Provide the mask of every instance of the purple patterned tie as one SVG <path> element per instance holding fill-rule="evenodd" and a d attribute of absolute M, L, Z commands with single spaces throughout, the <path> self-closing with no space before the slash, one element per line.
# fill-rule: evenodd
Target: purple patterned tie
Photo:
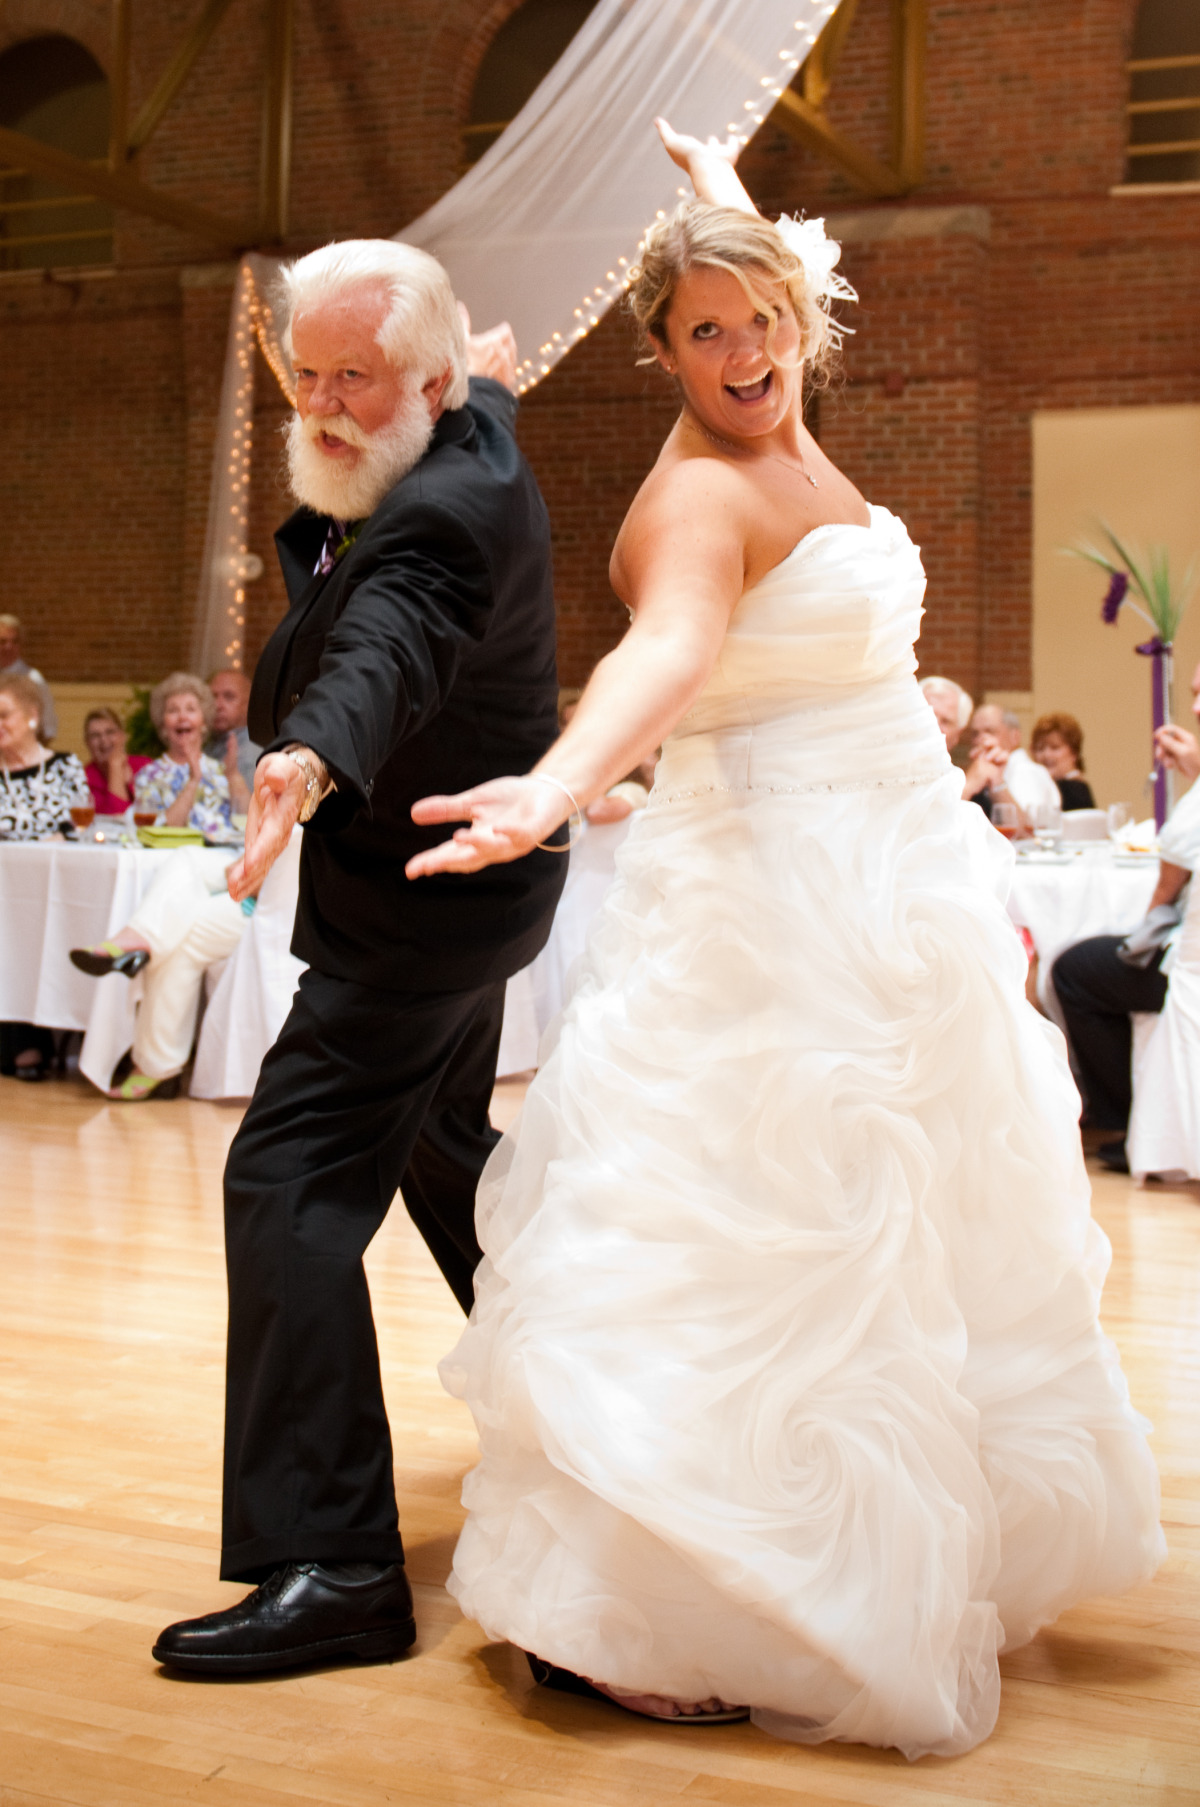
<path fill-rule="evenodd" d="M 346 523 L 336 517 L 330 517 L 330 525 L 320 555 L 314 569 L 313 575 L 328 575 L 335 566 L 337 549 L 346 537 Z"/>

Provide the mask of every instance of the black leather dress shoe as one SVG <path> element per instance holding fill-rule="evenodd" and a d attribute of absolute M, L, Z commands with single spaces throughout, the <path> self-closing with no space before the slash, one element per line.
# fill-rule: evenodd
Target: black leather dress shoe
<path fill-rule="evenodd" d="M 1096 1157 L 1107 1170 L 1117 1173 L 1126 1174 L 1130 1171 L 1127 1158 L 1125 1140 L 1121 1139 L 1100 1145 L 1096 1152 Z"/>
<path fill-rule="evenodd" d="M 151 1652 L 162 1665 L 212 1675 L 260 1673 L 348 1659 L 367 1662 L 392 1661 L 411 1646 L 416 1636 L 411 1592 L 403 1564 L 322 1564 L 307 1562 L 282 1566 L 235 1607 L 166 1627 Z"/>

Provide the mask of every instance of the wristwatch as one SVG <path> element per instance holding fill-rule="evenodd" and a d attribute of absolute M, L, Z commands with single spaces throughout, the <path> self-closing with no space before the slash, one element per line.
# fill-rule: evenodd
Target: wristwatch
<path fill-rule="evenodd" d="M 285 756 L 289 757 L 301 772 L 305 782 L 305 798 L 300 810 L 298 820 L 302 825 L 310 821 L 322 801 L 336 786 L 325 771 L 322 761 L 319 767 L 317 756 L 301 744 L 283 749 Z"/>

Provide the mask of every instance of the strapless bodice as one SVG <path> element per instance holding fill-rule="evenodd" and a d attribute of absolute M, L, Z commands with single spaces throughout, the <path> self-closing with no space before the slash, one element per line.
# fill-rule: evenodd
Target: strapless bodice
<path fill-rule="evenodd" d="M 697 793 L 769 790 L 837 790 L 901 783 L 925 783 L 944 774 L 949 764 L 944 741 L 915 681 L 914 642 L 919 631 L 925 578 L 919 555 L 901 522 L 884 507 L 871 506 L 869 525 L 831 524 L 815 528 L 759 582 L 744 592 L 734 611 L 716 666 L 705 689 L 665 744 L 654 793 L 655 802 L 677 801 Z"/>

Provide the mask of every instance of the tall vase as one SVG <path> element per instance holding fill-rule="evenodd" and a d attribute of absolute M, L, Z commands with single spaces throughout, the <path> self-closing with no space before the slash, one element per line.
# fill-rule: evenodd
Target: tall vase
<path fill-rule="evenodd" d="M 1152 705 L 1153 725 L 1155 732 L 1169 720 L 1170 706 L 1172 645 L 1156 638 L 1148 647 L 1152 662 Z M 1155 821 L 1157 830 L 1161 831 L 1169 813 L 1168 771 L 1156 756 L 1153 771 Z"/>

